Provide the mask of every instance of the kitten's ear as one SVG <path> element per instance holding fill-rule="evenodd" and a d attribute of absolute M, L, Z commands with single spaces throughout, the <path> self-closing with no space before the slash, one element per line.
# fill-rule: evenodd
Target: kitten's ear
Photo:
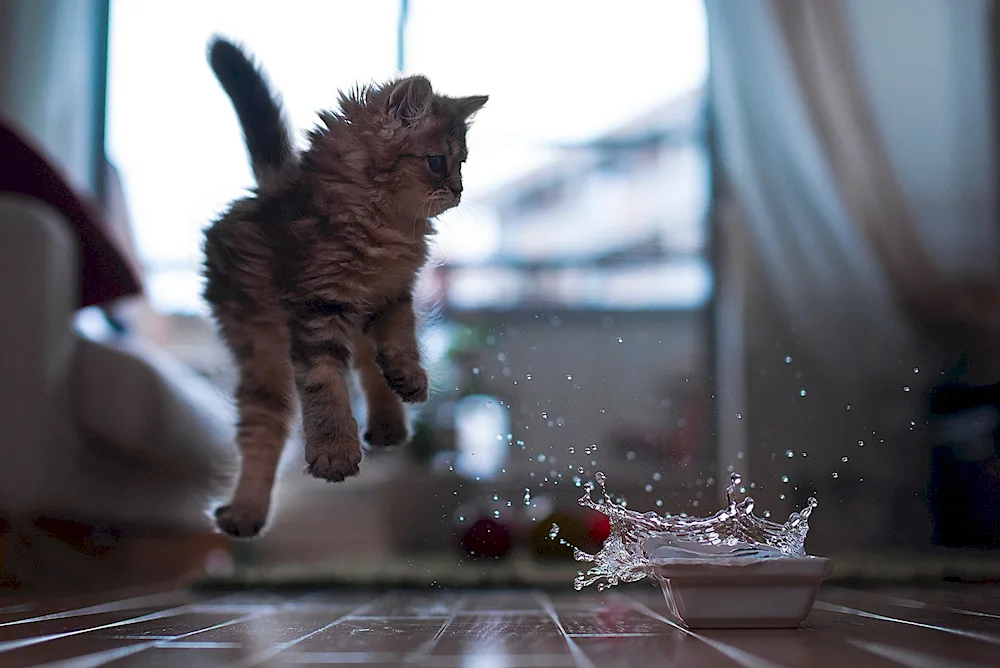
<path fill-rule="evenodd" d="M 433 97 L 433 89 L 428 79 L 421 76 L 411 76 L 392 84 L 386 99 L 386 110 L 388 114 L 401 120 L 405 123 L 416 121 L 430 113 Z"/>
<path fill-rule="evenodd" d="M 484 95 L 459 98 L 455 98 L 453 102 L 457 114 L 462 121 L 467 121 L 482 108 L 487 102 L 490 96 Z"/>

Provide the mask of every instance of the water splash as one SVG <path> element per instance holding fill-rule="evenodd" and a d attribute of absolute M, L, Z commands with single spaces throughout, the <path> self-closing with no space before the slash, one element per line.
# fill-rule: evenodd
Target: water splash
<path fill-rule="evenodd" d="M 666 549 L 675 556 L 710 557 L 806 557 L 804 544 L 809 528 L 808 520 L 817 503 L 815 498 L 809 497 L 806 509 L 791 514 L 787 522 L 781 524 L 753 515 L 754 499 L 749 496 L 737 501 L 737 489 L 742 482 L 740 475 L 733 472 L 727 492 L 728 507 L 707 518 L 661 516 L 655 512 L 638 513 L 615 503 L 607 492 L 605 475 L 599 471 L 595 476 L 603 497 L 598 503 L 591 496 L 595 486 L 587 482 L 585 494 L 578 500 L 581 505 L 606 515 L 610 521 L 610 533 L 599 552 L 593 555 L 574 548 L 574 556 L 577 561 L 594 563 L 593 567 L 575 577 L 574 586 L 577 591 L 596 582 L 599 590 L 625 582 L 635 582 L 653 574 L 654 560 Z"/>

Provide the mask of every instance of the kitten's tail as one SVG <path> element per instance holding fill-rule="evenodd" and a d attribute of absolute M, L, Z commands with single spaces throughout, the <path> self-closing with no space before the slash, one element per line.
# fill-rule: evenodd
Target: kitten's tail
<path fill-rule="evenodd" d="M 256 180 L 260 183 L 292 160 L 294 155 L 292 136 L 285 118 L 280 96 L 272 90 L 264 72 L 241 47 L 219 36 L 215 36 L 209 41 L 208 60 L 218 80 L 231 100 L 241 125 L 251 164 Z"/>

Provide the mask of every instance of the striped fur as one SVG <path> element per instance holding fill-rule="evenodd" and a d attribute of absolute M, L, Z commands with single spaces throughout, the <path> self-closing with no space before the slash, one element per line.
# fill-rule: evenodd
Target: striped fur
<path fill-rule="evenodd" d="M 374 446 L 397 445 L 409 439 L 404 403 L 426 402 L 429 383 L 420 361 L 412 296 L 413 282 L 427 255 L 426 237 L 432 230 L 429 219 L 460 203 L 461 166 L 466 157 L 465 137 L 469 119 L 487 99 L 438 96 L 424 77 L 411 77 L 341 95 L 341 111 L 320 113 L 323 125 L 310 132 L 308 148 L 299 156 L 290 153 L 276 166 L 274 156 L 281 155 L 283 130 L 261 122 L 282 123 L 280 105 L 258 69 L 235 45 L 215 41 L 210 52 L 227 54 L 212 63 L 233 99 L 254 100 L 239 113 L 251 158 L 260 181 L 254 193 L 235 202 L 205 233 L 205 296 L 239 368 L 237 443 L 242 455 L 242 467 L 232 501 L 216 511 L 217 525 L 228 535 L 244 538 L 256 536 L 267 523 L 276 468 L 289 431 L 295 404 L 301 407 L 307 466 L 312 476 L 335 482 L 357 474 L 362 460 L 359 430 L 351 411 L 348 376 L 353 366 L 358 369 L 368 406 L 367 441 Z M 225 62 L 239 68 L 239 76 L 226 76 Z"/>

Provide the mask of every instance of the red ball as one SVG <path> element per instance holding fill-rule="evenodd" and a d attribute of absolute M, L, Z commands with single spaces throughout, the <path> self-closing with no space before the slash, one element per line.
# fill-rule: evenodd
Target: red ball
<path fill-rule="evenodd" d="M 499 559 L 506 555 L 512 546 L 512 540 L 510 532 L 506 526 L 491 519 L 485 518 L 479 520 L 464 533 L 462 540 L 462 548 L 468 554 L 476 558 L 488 558 Z"/>
<path fill-rule="evenodd" d="M 599 512 L 595 512 L 588 518 L 587 527 L 588 538 L 596 544 L 601 545 L 607 539 L 610 534 L 610 517 Z"/>

